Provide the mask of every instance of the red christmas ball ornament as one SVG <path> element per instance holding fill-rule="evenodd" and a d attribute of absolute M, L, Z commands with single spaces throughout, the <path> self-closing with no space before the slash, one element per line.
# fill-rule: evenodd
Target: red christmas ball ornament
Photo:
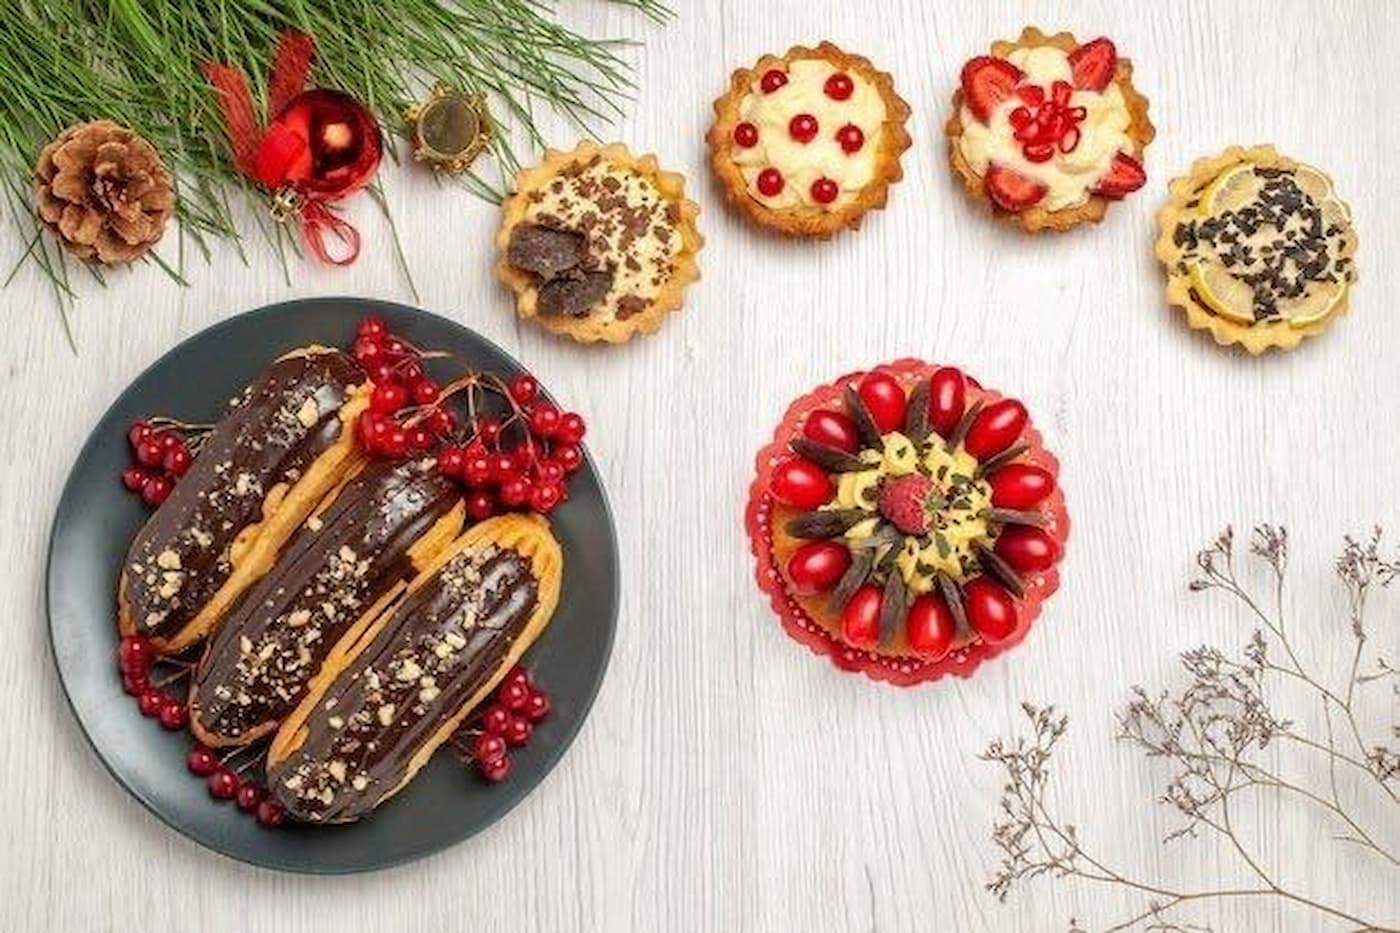
<path fill-rule="evenodd" d="M 317 88 L 300 92 L 272 119 L 254 153 L 254 172 L 258 181 L 275 190 L 288 185 L 304 196 L 325 200 L 338 200 L 366 186 L 378 168 L 382 154 L 382 140 L 377 121 L 359 101 L 340 91 Z"/>

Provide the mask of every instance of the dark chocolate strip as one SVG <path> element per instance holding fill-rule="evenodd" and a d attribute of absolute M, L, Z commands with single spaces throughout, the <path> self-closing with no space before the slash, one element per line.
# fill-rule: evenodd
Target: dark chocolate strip
<path fill-rule="evenodd" d="M 848 384 L 844 391 L 844 401 L 847 412 L 856 425 L 860 438 L 864 446 L 877 449 L 883 449 L 882 435 L 874 419 L 855 388 Z"/>
<path fill-rule="evenodd" d="M 973 547 L 980 564 L 1009 591 L 1018 598 L 1022 598 L 1025 593 L 1025 585 L 1019 574 L 1002 558 L 991 549 L 979 544 Z"/>
<path fill-rule="evenodd" d="M 786 523 L 785 530 L 791 536 L 804 539 L 827 539 L 842 535 L 852 526 L 871 515 L 861 509 L 834 509 L 810 512 L 795 517 Z"/>
<path fill-rule="evenodd" d="M 810 460 L 829 472 L 839 473 L 860 471 L 873 468 L 873 464 L 868 464 L 858 458 L 839 449 L 804 438 L 794 438 L 789 443 L 791 449 L 800 456 Z"/>
<path fill-rule="evenodd" d="M 842 612 L 854 594 L 867 580 L 873 568 L 874 562 L 873 552 L 868 550 L 853 551 L 851 563 L 834 589 L 828 602 L 828 612 L 835 614 Z"/>
<path fill-rule="evenodd" d="M 921 445 L 927 438 L 931 430 L 929 419 L 930 409 L 931 382 L 929 378 L 921 378 L 914 384 L 907 399 L 904 432 L 916 445 Z"/>

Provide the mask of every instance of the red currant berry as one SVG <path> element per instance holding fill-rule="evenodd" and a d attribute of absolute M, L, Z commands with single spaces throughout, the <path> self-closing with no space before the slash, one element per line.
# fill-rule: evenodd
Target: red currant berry
<path fill-rule="evenodd" d="M 776 168 L 768 167 L 759 172 L 756 181 L 756 185 L 759 193 L 766 197 L 775 197 L 783 190 L 785 183 L 782 173 Z"/>
<path fill-rule="evenodd" d="M 163 462 L 165 450 L 159 439 L 156 435 L 149 435 L 135 447 L 135 456 L 138 463 L 143 466 L 150 467 L 159 467 Z"/>
<path fill-rule="evenodd" d="M 581 467 L 583 462 L 583 456 L 580 448 L 576 445 L 564 444 L 553 449 L 552 458 L 562 466 L 566 473 L 573 473 Z"/>
<path fill-rule="evenodd" d="M 426 377 L 413 383 L 412 390 L 413 399 L 416 404 L 424 406 L 434 404 L 438 399 L 440 392 L 440 388 L 436 382 Z"/>
<path fill-rule="evenodd" d="M 192 456 L 187 446 L 182 443 L 180 445 L 172 447 L 165 452 L 163 460 L 163 468 L 174 477 L 182 477 L 189 469 L 192 462 Z"/>
<path fill-rule="evenodd" d="M 510 712 L 503 706 L 493 703 L 484 710 L 481 717 L 480 724 L 484 732 L 494 735 L 499 735 L 503 734 L 512 717 Z"/>
<path fill-rule="evenodd" d="M 826 80 L 823 87 L 824 93 L 830 98 L 837 101 L 845 101 L 852 96 L 854 89 L 854 83 L 851 77 L 843 72 L 838 72 L 829 76 Z"/>
<path fill-rule="evenodd" d="M 368 452 L 375 453 L 381 451 L 388 437 L 394 426 L 392 421 L 386 416 L 373 412 L 367 412 L 362 415 L 357 423 L 357 432 L 361 446 Z"/>
<path fill-rule="evenodd" d="M 533 488 L 530 498 L 530 507 L 532 511 L 543 514 L 548 514 L 562 502 L 561 488 L 558 483 L 542 483 Z"/>
<path fill-rule="evenodd" d="M 789 134 L 795 141 L 806 144 L 817 136 L 819 129 L 819 124 L 815 117 L 810 114 L 801 113 L 792 117 L 789 123 Z"/>
<path fill-rule="evenodd" d="M 735 145 L 744 148 L 750 148 L 756 145 L 759 139 L 759 133 L 755 125 L 749 122 L 741 122 L 735 126 L 732 136 Z"/>
<path fill-rule="evenodd" d="M 167 699 L 159 711 L 157 718 L 162 728 L 171 731 L 177 731 L 185 728 L 188 720 L 186 709 L 183 703 L 173 699 Z"/>
<path fill-rule="evenodd" d="M 398 371 L 406 385 L 412 385 L 426 377 L 420 363 L 415 359 L 402 364 L 398 367 Z"/>
<path fill-rule="evenodd" d="M 554 435 L 554 440 L 561 444 L 579 444 L 586 432 L 586 424 L 583 418 L 577 413 L 569 412 L 561 416 Z"/>
<path fill-rule="evenodd" d="M 548 716 L 551 710 L 551 704 L 547 694 L 539 689 L 531 691 L 523 710 L 525 716 L 532 722 L 539 722 Z"/>
<path fill-rule="evenodd" d="M 154 430 L 148 422 L 144 421 L 136 421 L 129 427 L 127 436 L 129 443 L 133 450 L 137 449 L 143 441 L 150 437 Z"/>
<path fill-rule="evenodd" d="M 530 687 L 525 683 L 518 681 L 503 682 L 497 689 L 496 698 L 500 705 L 511 712 L 517 712 L 523 709 L 529 697 Z"/>
<path fill-rule="evenodd" d="M 392 414 L 397 412 L 408 403 L 408 391 L 402 384 L 395 382 L 386 382 L 375 386 L 372 394 L 370 404 L 370 410 L 379 414 Z"/>
<path fill-rule="evenodd" d="M 537 380 L 527 373 L 520 373 L 512 378 L 508 386 L 508 392 L 512 400 L 519 404 L 524 405 L 534 400 L 538 393 L 539 387 Z"/>
<path fill-rule="evenodd" d="M 128 491 L 135 492 L 139 492 L 147 480 L 149 474 L 142 468 L 138 466 L 133 466 L 123 470 L 121 474 L 121 480 L 122 484 Z"/>
<path fill-rule="evenodd" d="M 536 478 L 541 484 L 552 483 L 562 483 L 566 473 L 563 466 L 551 458 L 545 458 L 536 463 Z"/>
<path fill-rule="evenodd" d="M 385 356 L 384 346 L 382 340 L 364 337 L 360 337 L 355 342 L 352 349 L 353 354 L 357 362 L 366 369 L 380 362 Z"/>
<path fill-rule="evenodd" d="M 486 486 L 493 478 L 493 466 L 491 458 L 483 456 L 476 456 L 464 461 L 461 470 L 461 475 L 467 484 L 474 487 Z"/>
<path fill-rule="evenodd" d="M 515 664 L 502 679 L 501 684 L 497 687 L 509 684 L 518 684 L 529 688 L 533 686 L 533 682 L 529 671 L 521 665 Z"/>
<path fill-rule="evenodd" d="M 839 129 L 835 137 L 842 150 L 848 154 L 857 152 L 863 147 L 865 139 L 863 131 L 853 124 L 847 124 Z"/>
<path fill-rule="evenodd" d="M 509 480 L 519 478 L 513 458 L 508 454 L 502 452 L 490 457 L 492 478 L 497 484 L 503 484 Z"/>
<path fill-rule="evenodd" d="M 376 385 L 396 381 L 397 377 L 394 365 L 391 361 L 385 360 L 371 364 L 366 371 Z"/>
<path fill-rule="evenodd" d="M 235 796 L 237 807 L 245 812 L 255 812 L 266 797 L 266 793 L 262 787 L 252 782 L 241 784 Z"/>
<path fill-rule="evenodd" d="M 152 436 L 159 440 L 163 451 L 168 451 L 178 446 L 184 445 L 184 437 L 177 431 L 171 430 L 158 433 Z"/>
<path fill-rule="evenodd" d="M 784 71 L 777 69 L 770 69 L 763 74 L 760 80 L 760 88 L 765 93 L 772 93 L 785 86 L 788 82 L 788 76 Z"/>
<path fill-rule="evenodd" d="M 138 707 L 142 715 L 151 718 L 159 716 L 165 704 L 167 697 L 159 688 L 150 687 L 138 697 Z"/>
<path fill-rule="evenodd" d="M 357 327 L 357 338 L 374 338 L 382 341 L 388 334 L 387 323 L 381 318 L 374 315 L 368 315 L 361 319 Z"/>
<path fill-rule="evenodd" d="M 456 425 L 455 417 L 452 412 L 444 408 L 435 408 L 426 415 L 425 424 L 429 431 L 440 438 L 447 437 L 455 431 Z"/>
<path fill-rule="evenodd" d="M 465 502 L 465 508 L 468 516 L 474 521 L 482 521 L 496 514 L 496 504 L 494 499 L 488 492 L 477 490 L 467 495 Z"/>
<path fill-rule="evenodd" d="M 219 767 L 219 759 L 212 750 L 203 746 L 196 746 L 189 751 L 186 758 L 187 769 L 194 775 L 202 777 L 208 777 L 217 771 Z"/>
<path fill-rule="evenodd" d="M 285 810 L 281 805 L 271 799 L 265 799 L 257 806 L 256 818 L 259 824 L 265 827 L 272 828 L 279 826 L 285 820 Z"/>
<path fill-rule="evenodd" d="M 492 762 L 478 766 L 483 778 L 492 783 L 499 783 L 507 778 L 511 769 L 511 758 L 507 755 Z"/>
<path fill-rule="evenodd" d="M 397 357 L 405 357 L 411 355 L 412 351 L 409 345 L 399 337 L 395 336 L 386 336 L 385 345 L 385 351 L 392 356 Z"/>
<path fill-rule="evenodd" d="M 471 753 L 474 760 L 481 764 L 488 764 L 500 759 L 507 754 L 507 746 L 505 741 L 501 736 L 489 733 L 483 733 L 476 737 L 471 746 Z"/>
<path fill-rule="evenodd" d="M 151 476 L 143 486 L 141 492 L 143 501 L 150 507 L 158 507 L 167 499 L 173 490 L 173 483 L 165 476 Z"/>
<path fill-rule="evenodd" d="M 119 670 L 124 673 L 145 673 L 153 662 L 155 653 L 148 639 L 142 636 L 136 635 L 123 637 L 119 642 L 118 649 L 118 662 Z"/>
<path fill-rule="evenodd" d="M 522 716 L 513 717 L 508 725 L 504 734 L 505 742 L 512 747 L 519 747 L 528 743 L 533 731 L 530 721 Z"/>
<path fill-rule="evenodd" d="M 536 461 L 537 457 L 537 450 L 533 441 L 527 439 L 511 450 L 510 454 L 515 470 L 523 476 L 527 473 Z"/>
<path fill-rule="evenodd" d="M 435 443 L 435 439 L 432 433 L 425 426 L 419 425 L 408 429 L 408 445 L 410 451 L 425 452 L 431 449 Z"/>
<path fill-rule="evenodd" d="M 215 798 L 225 800 L 234 798 L 237 794 L 241 783 L 237 774 L 229 769 L 221 767 L 207 779 L 208 792 Z"/>
<path fill-rule="evenodd" d="M 530 412 L 529 419 L 530 430 L 537 438 L 548 439 L 552 437 L 560 422 L 560 413 L 556 406 L 547 402 L 541 402 Z"/>
<path fill-rule="evenodd" d="M 501 432 L 501 423 L 495 419 L 489 418 L 483 418 L 478 423 L 478 436 L 483 443 L 488 444 L 494 443 L 499 437 Z"/>
<path fill-rule="evenodd" d="M 516 475 L 502 483 L 499 490 L 499 495 L 501 503 L 508 508 L 517 508 L 529 501 L 532 491 L 530 482 Z"/>
<path fill-rule="evenodd" d="M 464 450 L 458 446 L 449 446 L 440 451 L 437 458 L 437 468 L 440 473 L 451 478 L 462 478 L 465 462 Z"/>
<path fill-rule="evenodd" d="M 814 201 L 820 204 L 829 204 L 836 200 L 840 193 L 838 184 L 833 179 L 822 177 L 813 182 L 810 188 L 810 194 Z"/>
<path fill-rule="evenodd" d="M 392 459 L 402 458 L 408 453 L 410 440 L 408 433 L 403 427 L 393 426 L 389 430 L 380 449 L 383 454 Z"/>
<path fill-rule="evenodd" d="M 122 674 L 122 684 L 123 690 L 128 696 L 139 697 L 150 688 L 148 677 L 145 672 Z"/>

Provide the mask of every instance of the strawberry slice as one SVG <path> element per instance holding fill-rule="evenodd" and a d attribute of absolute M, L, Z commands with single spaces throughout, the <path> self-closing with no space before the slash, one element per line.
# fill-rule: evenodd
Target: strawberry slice
<path fill-rule="evenodd" d="M 1100 37 L 1078 47 L 1068 54 L 1068 61 L 1071 67 L 1074 87 L 1082 90 L 1101 91 L 1108 86 L 1116 70 L 1117 64 L 1117 54 L 1113 42 L 1105 37 Z"/>
<path fill-rule="evenodd" d="M 995 204 L 1005 210 L 1012 212 L 1019 212 L 1039 202 L 1047 192 L 1047 187 L 1043 184 L 1027 177 L 1012 169 L 994 163 L 989 166 L 984 180 L 989 195 Z"/>
<path fill-rule="evenodd" d="M 992 56 L 979 56 L 968 61 L 962 70 L 961 79 L 962 88 L 969 107 L 979 120 L 986 123 L 997 106 L 1011 97 L 1017 85 L 1025 75 L 1009 61 Z"/>
<path fill-rule="evenodd" d="M 1142 187 L 1146 180 L 1145 172 L 1141 164 L 1135 159 L 1120 152 L 1115 157 L 1108 172 L 1092 190 L 1094 194 L 1111 198 L 1119 198 Z"/>

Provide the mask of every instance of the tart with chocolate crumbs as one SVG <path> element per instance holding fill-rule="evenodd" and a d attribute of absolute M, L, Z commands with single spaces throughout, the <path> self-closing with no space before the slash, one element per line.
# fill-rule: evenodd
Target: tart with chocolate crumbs
<path fill-rule="evenodd" d="M 758 225 L 787 236 L 828 238 L 843 229 L 857 229 L 868 211 L 885 207 L 889 186 L 902 178 L 900 156 L 912 143 L 905 127 L 910 114 L 909 106 L 896 94 L 891 76 L 876 69 L 868 59 L 848 53 L 827 41 L 814 48 L 794 47 L 782 56 L 764 55 L 753 67 L 734 70 L 729 89 L 714 104 L 716 118 L 707 135 L 712 168 L 725 187 L 728 200 Z"/>
<path fill-rule="evenodd" d="M 499 278 L 515 292 L 518 314 L 581 342 L 624 342 L 635 334 L 655 332 L 666 313 L 680 309 L 683 289 L 699 278 L 697 254 L 704 242 L 696 226 L 699 206 L 685 197 L 683 176 L 660 170 L 654 155 L 634 156 L 621 144 L 600 145 L 586 140 L 569 152 L 548 150 L 543 162 L 516 175 L 516 192 L 503 203 L 503 220 L 497 236 Z"/>
<path fill-rule="evenodd" d="M 1167 276 L 1168 304 L 1183 310 L 1192 329 L 1208 330 L 1220 345 L 1238 344 L 1254 355 L 1272 348 L 1291 350 L 1306 337 L 1315 336 L 1348 309 L 1350 290 L 1356 279 L 1355 254 L 1358 242 L 1348 205 L 1337 196 L 1328 175 L 1265 146 L 1231 147 L 1218 156 L 1198 160 L 1188 175 L 1171 181 L 1168 203 L 1158 212 L 1159 236 L 1155 250 Z"/>
<path fill-rule="evenodd" d="M 989 54 L 975 57 L 964 65 L 945 132 L 949 139 L 949 162 L 971 199 L 989 206 L 994 215 L 1032 233 L 1044 230 L 1065 231 L 1082 223 L 1101 221 L 1111 203 L 1144 186 L 1143 154 L 1156 132 L 1148 117 L 1148 101 L 1132 86 L 1132 61 L 1119 55 L 1112 41 L 1103 36 L 1081 44 L 1070 32 L 1047 35 L 1030 26 L 1014 41 L 994 41 Z"/>

